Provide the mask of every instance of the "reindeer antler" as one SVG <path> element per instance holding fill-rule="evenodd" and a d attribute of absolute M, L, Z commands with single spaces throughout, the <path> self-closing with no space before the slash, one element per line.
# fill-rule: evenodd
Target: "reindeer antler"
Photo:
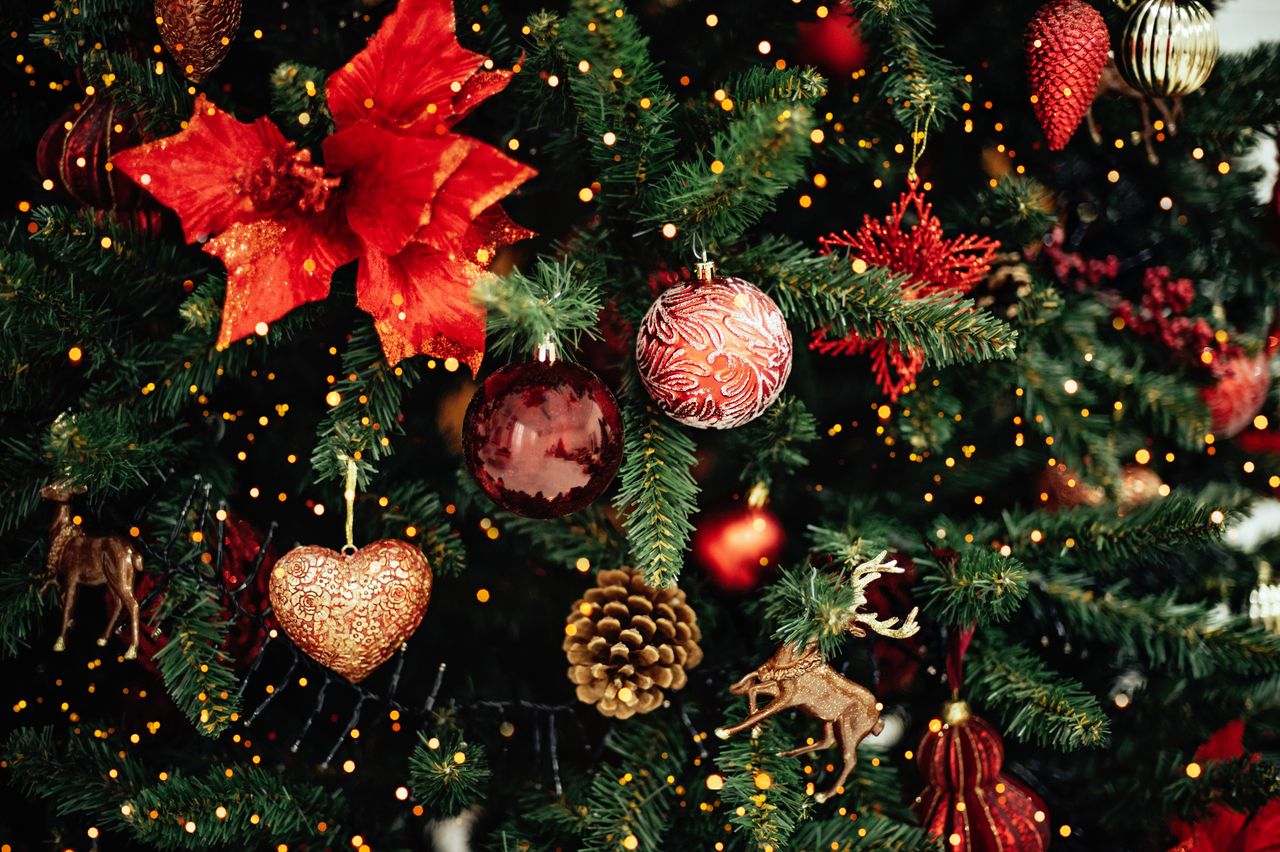
<path fill-rule="evenodd" d="M 916 621 L 918 607 L 912 609 L 904 622 L 898 626 L 900 619 L 896 617 L 882 620 L 874 613 L 860 611 L 868 602 L 865 593 L 866 588 L 885 573 L 902 573 L 906 570 L 896 565 L 896 560 L 885 560 L 888 551 L 883 551 L 875 557 L 854 567 L 849 578 L 856 596 L 855 601 L 851 609 L 848 629 L 857 636 L 864 636 L 866 632 L 857 625 L 865 625 L 877 634 L 891 638 L 907 638 L 919 631 L 919 625 Z"/>

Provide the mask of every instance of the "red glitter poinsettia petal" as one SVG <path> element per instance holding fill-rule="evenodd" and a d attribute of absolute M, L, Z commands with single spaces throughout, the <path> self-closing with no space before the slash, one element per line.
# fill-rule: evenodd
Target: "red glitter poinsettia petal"
<path fill-rule="evenodd" d="M 373 316 L 388 363 L 392 365 L 417 353 L 440 358 L 454 358 L 470 367 L 473 374 L 477 373 L 483 357 L 485 338 L 485 310 L 471 301 L 470 290 L 476 276 L 482 272 L 482 268 L 459 257 L 456 252 L 442 251 L 422 243 L 410 243 L 403 251 L 391 256 L 368 246 L 361 260 L 357 286 L 358 306 Z"/>
<path fill-rule="evenodd" d="M 301 304 L 325 298 L 333 270 L 357 257 L 359 243 L 346 227 L 340 205 L 334 205 L 323 212 L 308 214 L 287 211 L 274 218 L 235 224 L 207 244 L 203 250 L 220 258 L 228 270 L 227 289 L 218 344 L 223 347 L 254 332 L 259 322 L 270 323 Z"/>
<path fill-rule="evenodd" d="M 388 16 L 366 47 L 342 68 L 330 75 L 326 84 L 327 102 L 339 130 L 367 117 L 420 134 L 452 118 L 455 98 L 486 58 L 459 46 L 455 36 L 455 20 L 452 0 L 401 0 L 395 11 Z"/>
<path fill-rule="evenodd" d="M 510 70 L 479 71 L 465 82 L 461 90 L 453 99 L 453 116 L 448 123 L 452 125 L 469 113 L 490 97 L 505 89 L 513 75 Z"/>
<path fill-rule="evenodd" d="M 195 109 L 186 129 L 177 134 L 121 152 L 112 157 L 111 162 L 160 201 L 179 215 L 188 242 L 222 231 L 234 224 L 258 219 L 252 196 L 245 191 L 244 182 L 250 170 L 263 161 L 287 157 L 295 148 L 268 118 L 263 117 L 250 124 L 243 123 L 211 103 L 202 95 L 196 99 Z"/>
<path fill-rule="evenodd" d="M 471 139 L 454 135 L 423 137 L 401 135 L 367 121 L 361 121 L 328 137 L 324 142 L 325 162 L 330 169 L 341 174 L 349 190 L 346 207 L 349 225 L 365 242 L 390 255 L 402 250 L 418 229 L 429 220 L 432 205 L 445 182 L 462 165 L 474 143 Z"/>
<path fill-rule="evenodd" d="M 418 232 L 415 239 L 441 250 L 456 250 L 458 237 L 471 229 L 473 221 L 524 182 L 536 175 L 535 170 L 506 156 L 496 149 L 477 140 L 467 139 L 471 146 L 464 161 L 449 177 L 436 196 L 428 221 Z"/>

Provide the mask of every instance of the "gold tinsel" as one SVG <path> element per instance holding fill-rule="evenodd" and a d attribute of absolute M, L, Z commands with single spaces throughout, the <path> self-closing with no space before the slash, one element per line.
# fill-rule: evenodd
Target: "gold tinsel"
<path fill-rule="evenodd" d="M 684 592 L 677 588 L 656 590 L 646 586 L 640 573 L 630 568 L 599 571 L 596 587 L 589 588 L 567 616 L 563 646 L 569 662 L 568 677 L 575 685 L 578 699 L 594 705 L 602 715 L 622 719 L 659 708 L 664 700 L 664 690 L 678 690 L 687 683 L 686 671 L 701 662 L 703 654 L 697 643 L 701 637 L 694 611 L 687 605 Z"/>

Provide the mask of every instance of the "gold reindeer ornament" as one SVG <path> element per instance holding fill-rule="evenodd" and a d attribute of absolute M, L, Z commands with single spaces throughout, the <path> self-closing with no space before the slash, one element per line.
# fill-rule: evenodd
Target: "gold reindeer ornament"
<path fill-rule="evenodd" d="M 857 764 L 857 746 L 868 735 L 880 733 L 884 726 L 880 716 L 881 705 L 870 691 L 844 677 L 825 662 L 815 641 L 800 648 L 786 643 L 766 662 L 731 686 L 730 692 L 747 697 L 749 716 L 738 724 L 716 729 L 717 736 L 724 740 L 785 710 L 797 709 L 824 722 L 824 735 L 818 742 L 779 753 L 786 758 L 839 745 L 843 756 L 843 768 L 831 788 L 815 797 L 821 803 L 837 793 Z M 920 629 L 915 620 L 919 609 L 913 609 L 901 626 L 897 617 L 881 621 L 876 614 L 861 610 L 867 603 L 864 590 L 884 573 L 902 573 L 902 569 L 882 551 L 878 556 L 853 568 L 849 577 L 855 596 L 855 602 L 848 614 L 843 629 L 856 637 L 865 638 L 868 628 L 877 634 L 893 638 L 908 638 Z M 757 710 L 758 699 L 762 696 L 770 698 L 768 705 Z"/>
<path fill-rule="evenodd" d="M 41 591 L 51 585 L 60 585 L 63 610 L 61 632 L 52 650 L 63 652 L 79 585 L 107 586 L 114 600 L 105 631 L 97 641 L 99 646 L 105 646 L 122 610 L 127 607 L 131 626 L 130 643 L 124 655 L 126 659 L 136 659 L 139 633 L 139 605 L 133 594 L 135 575 L 142 570 L 142 558 L 136 547 L 125 536 L 90 536 L 73 519 L 70 500 L 86 491 L 84 486 L 63 480 L 50 483 L 40 490 L 40 495 L 57 506 L 51 527 L 47 566 L 51 576 Z"/>

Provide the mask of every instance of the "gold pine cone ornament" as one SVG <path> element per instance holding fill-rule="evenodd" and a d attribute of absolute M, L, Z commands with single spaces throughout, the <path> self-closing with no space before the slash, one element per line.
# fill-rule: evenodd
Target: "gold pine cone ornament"
<path fill-rule="evenodd" d="M 646 585 L 640 572 L 628 568 L 599 571 L 596 586 L 587 590 L 567 617 L 563 646 L 569 663 L 568 676 L 580 701 L 594 705 L 603 716 L 624 719 L 659 708 L 665 699 L 665 690 L 679 690 L 687 683 L 687 671 L 700 663 L 703 655 L 698 643 L 701 638 L 694 611 L 688 606 L 683 589 L 653 589 Z"/>

